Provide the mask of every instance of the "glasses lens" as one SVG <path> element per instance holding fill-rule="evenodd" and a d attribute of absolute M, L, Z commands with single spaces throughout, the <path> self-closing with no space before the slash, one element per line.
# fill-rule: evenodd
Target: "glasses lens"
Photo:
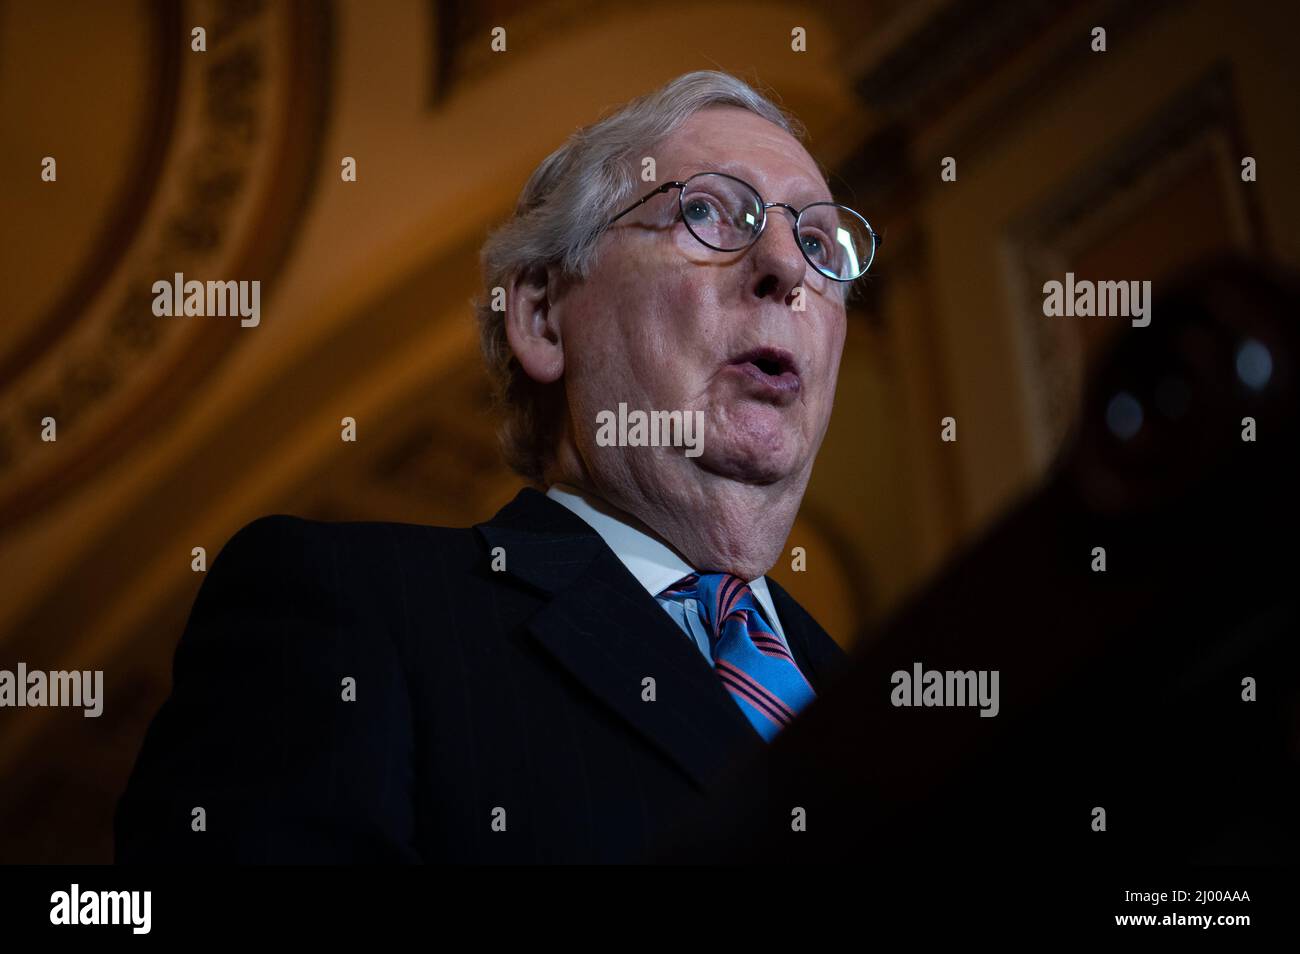
<path fill-rule="evenodd" d="M 697 239 L 710 247 L 723 251 L 734 251 L 742 249 L 752 242 L 762 227 L 763 211 L 760 199 L 753 189 L 736 179 L 721 173 L 707 173 L 692 177 L 681 191 L 680 200 L 684 222 Z"/>
<path fill-rule="evenodd" d="M 842 281 L 848 281 L 861 276 L 870 267 L 875 251 L 874 236 L 866 220 L 860 215 L 848 207 L 831 203 L 816 203 L 805 208 L 799 217 L 797 233 L 802 250 L 810 262 L 825 276 Z"/>

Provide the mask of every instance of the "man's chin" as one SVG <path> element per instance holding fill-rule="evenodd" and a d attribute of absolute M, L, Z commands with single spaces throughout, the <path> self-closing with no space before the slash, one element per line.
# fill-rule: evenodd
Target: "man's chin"
<path fill-rule="evenodd" d="M 715 452 L 707 451 L 699 458 L 698 465 L 715 476 L 745 484 L 770 485 L 788 478 L 799 468 L 799 462 L 785 449 L 775 453 L 766 448 L 743 447 L 719 449 Z"/>

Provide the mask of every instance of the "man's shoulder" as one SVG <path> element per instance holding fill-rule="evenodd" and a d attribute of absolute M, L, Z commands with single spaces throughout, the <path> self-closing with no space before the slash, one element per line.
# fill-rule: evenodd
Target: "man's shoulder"
<path fill-rule="evenodd" d="M 344 586 L 373 588 L 409 575 L 413 568 L 437 566 L 445 578 L 448 572 L 471 573 L 482 560 L 484 549 L 474 529 L 384 521 L 336 521 L 313 519 L 282 513 L 261 516 L 239 527 L 221 548 L 208 574 L 222 580 L 273 587 L 291 587 L 316 591 Z"/>
<path fill-rule="evenodd" d="M 516 554 L 532 549 L 554 557 L 556 546 L 565 546 L 565 537 L 588 528 L 562 506 L 527 487 L 487 520 L 467 527 L 392 521 L 338 521 L 307 518 L 286 513 L 265 514 L 242 525 L 229 537 L 216 556 L 208 576 L 218 578 L 211 589 L 223 591 L 225 581 L 236 586 L 313 592 L 349 587 L 354 590 L 402 586 L 422 592 L 432 588 L 446 590 L 448 600 L 463 589 L 477 590 L 476 582 L 499 583 L 503 574 L 489 572 L 493 547 L 505 541 Z"/>
<path fill-rule="evenodd" d="M 235 552 L 302 550 L 317 553 L 339 547 L 367 552 L 414 548 L 434 549 L 447 554 L 479 555 L 482 551 L 484 529 L 498 529 L 502 531 L 529 530 L 544 532 L 587 530 L 581 521 L 562 507 L 531 488 L 525 488 L 490 518 L 470 526 L 457 527 L 394 521 L 338 521 L 307 518 L 285 513 L 275 513 L 259 517 L 243 525 L 230 537 L 223 550 Z"/>
<path fill-rule="evenodd" d="M 449 551 L 476 551 L 476 535 L 472 527 L 451 527 L 390 521 L 335 521 L 314 519 L 283 513 L 275 513 L 259 517 L 241 526 L 228 540 L 221 554 L 280 554 L 296 552 L 309 556 L 344 551 L 359 551 L 370 554 L 421 547 Z"/>

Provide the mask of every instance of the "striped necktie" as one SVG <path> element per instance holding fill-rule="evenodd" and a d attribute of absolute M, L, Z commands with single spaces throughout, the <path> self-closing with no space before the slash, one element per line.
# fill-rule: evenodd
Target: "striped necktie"
<path fill-rule="evenodd" d="M 768 742 L 816 695 L 785 646 L 766 621 L 748 584 L 730 573 L 690 574 L 660 593 L 658 599 L 683 603 L 693 599 L 710 638 L 715 671 L 758 733 Z"/>

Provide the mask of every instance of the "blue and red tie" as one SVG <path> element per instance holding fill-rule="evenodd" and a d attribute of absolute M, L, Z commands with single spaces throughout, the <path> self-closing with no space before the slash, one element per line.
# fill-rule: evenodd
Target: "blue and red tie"
<path fill-rule="evenodd" d="M 750 587 L 741 578 L 725 573 L 688 575 L 659 594 L 659 598 L 680 602 L 693 599 L 710 637 L 715 671 L 760 735 L 768 742 L 783 728 L 815 697 L 815 693 L 793 659 L 789 651 L 764 618 Z"/>

